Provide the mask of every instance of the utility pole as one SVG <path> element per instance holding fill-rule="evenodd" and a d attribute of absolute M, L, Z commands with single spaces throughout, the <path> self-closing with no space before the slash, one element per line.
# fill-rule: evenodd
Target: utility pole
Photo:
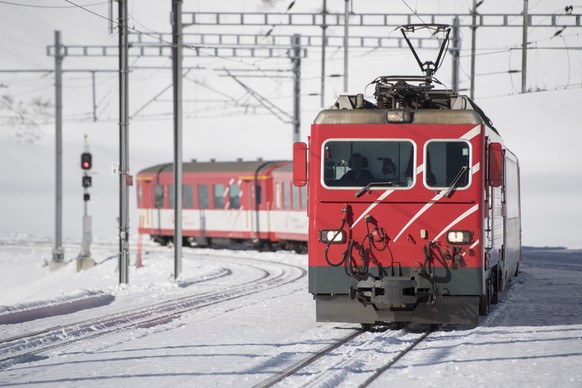
<path fill-rule="evenodd" d="M 345 5 L 344 28 L 344 82 L 343 89 L 344 93 L 348 93 L 348 58 L 349 36 L 349 0 L 345 0 Z"/>
<path fill-rule="evenodd" d="M 527 84 L 527 45 L 528 25 L 529 21 L 528 10 L 528 0 L 524 0 L 523 20 L 522 41 L 522 61 L 521 84 L 521 92 L 526 94 Z"/>
<path fill-rule="evenodd" d="M 173 45 L 172 49 L 173 69 L 174 129 L 174 181 L 175 185 L 174 196 L 174 251 L 175 255 L 174 266 L 174 279 L 178 278 L 182 269 L 182 193 L 183 189 L 182 184 L 182 50 L 183 46 L 182 37 L 182 0 L 172 0 L 172 11 Z"/>
<path fill-rule="evenodd" d="M 470 73 L 471 71 L 470 78 L 470 99 L 472 100 L 474 99 L 475 79 L 475 62 L 476 40 L 476 32 L 477 26 L 476 22 L 477 16 L 477 0 L 473 0 L 471 31 L 472 29 L 471 40 L 471 68 Z"/>
<path fill-rule="evenodd" d="M 95 75 L 95 71 L 93 71 L 91 72 L 92 80 L 92 87 L 93 115 L 93 122 L 96 122 L 97 120 L 97 115 L 96 92 Z"/>
<path fill-rule="evenodd" d="M 292 38 L 292 56 L 291 60 L 293 65 L 293 114 L 293 144 L 300 141 L 300 89 L 301 67 L 301 49 L 300 34 L 294 34 Z"/>
<path fill-rule="evenodd" d="M 325 77 L 326 71 L 325 67 L 326 63 L 326 57 L 327 35 L 327 26 L 326 22 L 327 6 L 326 7 L 327 0 L 323 0 L 322 22 L 321 29 L 322 27 L 321 58 L 321 87 L 320 98 L 321 104 L 320 102 L 321 107 L 325 107 Z"/>
<path fill-rule="evenodd" d="M 120 284 L 128 284 L 129 256 L 129 187 L 132 179 L 129 173 L 128 140 L 128 128 L 129 124 L 128 105 L 128 42 L 127 19 L 127 0 L 118 0 L 119 4 L 118 10 L 119 40 L 119 124 L 120 141 L 119 143 L 120 149 L 120 167 L 119 171 L 120 179 L 120 203 L 119 226 L 119 280 Z"/>
<path fill-rule="evenodd" d="M 459 74 L 461 41 L 459 35 L 459 27 L 460 21 L 458 17 L 453 18 L 453 35 L 452 39 L 453 47 L 451 48 L 452 64 L 452 88 L 453 92 L 458 93 L 459 91 Z"/>
<path fill-rule="evenodd" d="M 62 63 L 64 55 L 62 54 L 61 35 L 61 31 L 55 31 L 55 102 L 56 142 L 56 182 L 55 195 L 56 199 L 55 230 L 55 242 L 51 264 L 54 269 L 64 265 L 64 250 L 62 246 L 62 188 L 63 184 L 62 175 Z"/>

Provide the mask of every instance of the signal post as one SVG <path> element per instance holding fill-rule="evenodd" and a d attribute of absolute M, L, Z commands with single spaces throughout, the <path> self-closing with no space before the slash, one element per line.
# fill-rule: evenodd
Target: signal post
<path fill-rule="evenodd" d="M 81 155 L 81 167 L 84 172 L 82 179 L 82 185 L 84 189 L 83 198 L 84 204 L 83 227 L 83 231 L 81 248 L 81 252 L 77 258 L 77 271 L 95 266 L 95 261 L 91 258 L 90 247 L 92 240 L 92 221 L 91 216 L 88 215 L 88 203 L 90 199 L 89 189 L 92 185 L 92 176 L 90 176 L 88 172 L 92 167 L 92 155 L 89 151 L 89 149 L 86 136 L 85 137 L 85 146 L 84 151 Z"/>

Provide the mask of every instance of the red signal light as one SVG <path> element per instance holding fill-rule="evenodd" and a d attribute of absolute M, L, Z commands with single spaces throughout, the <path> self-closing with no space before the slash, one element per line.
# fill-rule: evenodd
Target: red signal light
<path fill-rule="evenodd" d="M 81 154 L 81 168 L 84 170 L 88 170 L 92 168 L 92 154 L 88 152 L 85 152 Z"/>

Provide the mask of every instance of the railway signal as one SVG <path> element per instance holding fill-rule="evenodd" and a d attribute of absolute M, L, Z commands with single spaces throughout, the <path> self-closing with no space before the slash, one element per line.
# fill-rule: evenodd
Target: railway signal
<path fill-rule="evenodd" d="M 84 170 L 90 170 L 92 167 L 92 154 L 88 152 L 83 152 L 81 155 L 81 168 Z"/>
<path fill-rule="evenodd" d="M 84 151 L 81 155 L 81 168 L 83 171 L 82 182 L 83 192 L 84 212 L 82 226 L 83 224 L 83 231 L 81 252 L 77 258 L 77 271 L 95 266 L 95 261 L 91 258 L 90 247 L 92 239 L 92 220 L 88 213 L 88 203 L 91 197 L 88 189 L 92 186 L 92 178 L 89 174 L 88 170 L 92 169 L 92 155 L 89 151 L 87 136 L 85 134 L 85 142 Z"/>

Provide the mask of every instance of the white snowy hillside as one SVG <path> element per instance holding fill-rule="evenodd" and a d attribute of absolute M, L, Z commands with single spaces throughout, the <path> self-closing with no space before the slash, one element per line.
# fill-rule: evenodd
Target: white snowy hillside
<path fill-rule="evenodd" d="M 51 272 L 42 262 L 52 257 L 50 240 L 27 235 L 0 235 L 0 387 L 245 387 L 274 385 L 285 387 L 353 387 L 367 385 L 374 387 L 519 387 L 582 387 L 582 250 L 524 248 L 521 272 L 499 304 L 475 327 L 445 325 L 432 332 L 388 368 L 388 364 L 403 350 L 419 340 L 423 329 L 419 327 L 390 327 L 357 334 L 358 325 L 314 322 L 314 304 L 307 290 L 307 256 L 280 251 L 184 249 L 183 275 L 173 280 L 173 250 L 145 243 L 142 267 L 130 266 L 129 285 L 118 285 L 117 246 L 114 241 L 93 243 L 91 252 L 99 265 L 77 273 L 74 259 L 65 267 Z M 280 381 L 272 380 L 281 372 L 352 333 L 354 338 Z M 64 244 L 70 258 L 80 248 L 72 244 Z M 137 250 L 132 245 L 132 261 Z"/>

